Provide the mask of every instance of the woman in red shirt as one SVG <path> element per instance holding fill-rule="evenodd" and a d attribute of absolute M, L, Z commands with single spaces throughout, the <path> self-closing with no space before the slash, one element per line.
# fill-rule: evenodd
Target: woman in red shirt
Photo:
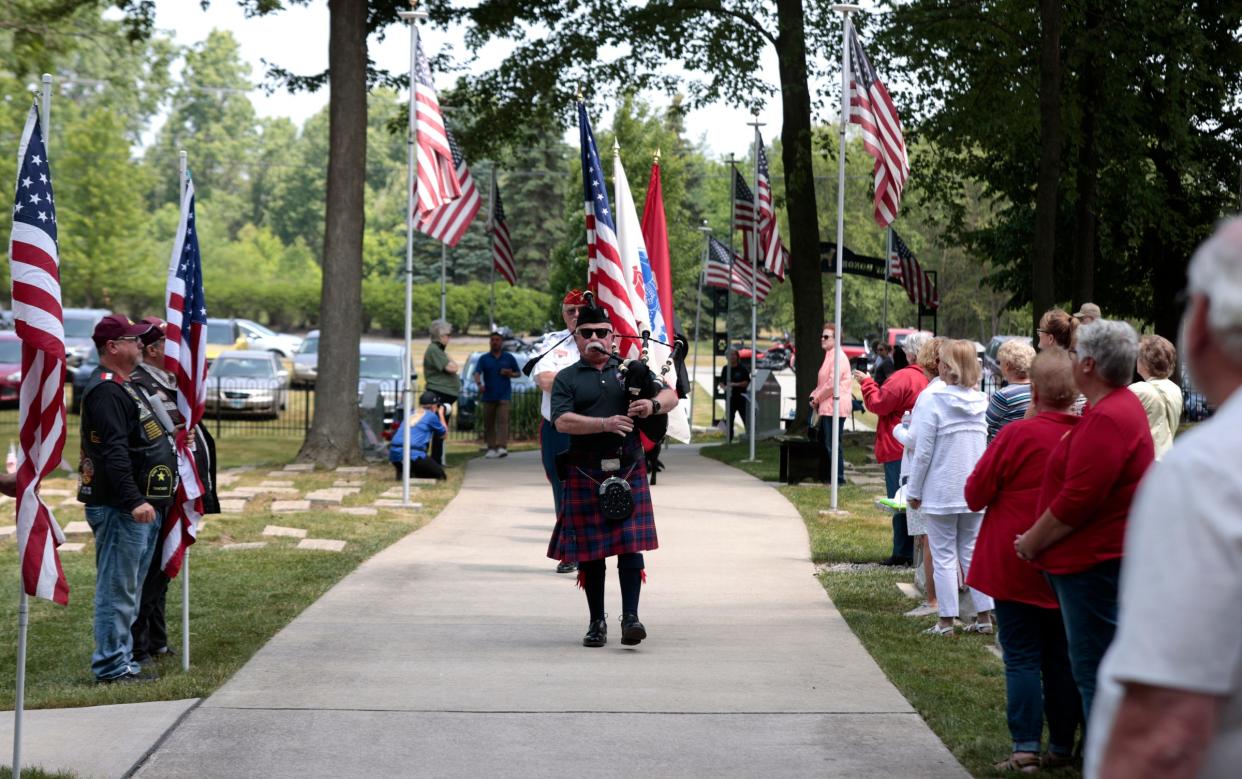
<path fill-rule="evenodd" d="M 1136 367 L 1138 336 L 1128 323 L 1101 319 L 1078 328 L 1070 354 L 1076 384 L 1090 407 L 1076 426 L 1060 440 L 1048 459 L 1038 503 L 1039 518 L 1031 528 L 1013 541 L 1016 553 L 1045 571 L 1060 604 L 1074 676 L 1082 698 L 1084 717 L 1089 718 L 1099 664 L 1113 637 L 1116 627 L 1118 583 L 1127 517 L 1136 490 L 1155 454 L 1144 408 L 1128 387 Z"/>
<path fill-rule="evenodd" d="M 1012 755 L 994 766 L 1000 770 L 1031 770 L 1039 766 L 1045 712 L 1049 731 L 1049 753 L 1042 762 L 1048 767 L 1071 764 L 1076 729 L 1082 718 L 1080 697 L 1071 671 L 1063 622 L 1052 587 L 1036 568 L 1014 557 L 1013 538 L 1029 529 L 1036 519 L 1035 508 L 1049 454 L 1080 420 L 1069 412 L 1078 394 L 1068 353 L 1060 348 L 1047 348 L 1036 357 L 1030 369 L 1032 404 L 1037 416 L 1007 424 L 997 435 L 966 482 L 965 497 L 972 512 L 986 509 L 966 583 L 994 598 L 1006 678 L 1008 724 L 1012 741 Z"/>

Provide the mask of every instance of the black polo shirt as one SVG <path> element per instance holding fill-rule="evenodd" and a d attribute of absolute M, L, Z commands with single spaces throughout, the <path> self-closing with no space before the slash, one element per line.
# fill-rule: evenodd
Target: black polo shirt
<path fill-rule="evenodd" d="M 551 393 L 551 419 L 554 424 L 560 415 L 570 412 L 589 417 L 602 418 L 627 413 L 629 405 L 623 379 L 616 360 L 610 360 L 601 371 L 583 359 L 557 373 Z M 619 448 L 630 449 L 638 445 L 638 434 L 636 428 L 623 438 L 619 434 L 608 432 L 571 436 L 571 451 L 611 455 Z M 653 390 L 663 390 L 665 384 L 653 375 Z"/>

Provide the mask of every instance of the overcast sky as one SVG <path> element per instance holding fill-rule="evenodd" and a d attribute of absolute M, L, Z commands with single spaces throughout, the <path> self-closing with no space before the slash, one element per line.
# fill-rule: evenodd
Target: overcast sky
<path fill-rule="evenodd" d="M 308 6 L 295 6 L 268 17 L 246 19 L 235 0 L 214 0 L 205 13 L 196 0 L 156 0 L 156 27 L 171 34 L 178 44 L 189 45 L 201 42 L 212 28 L 230 30 L 239 43 L 242 55 L 251 66 L 253 79 L 257 84 L 265 74 L 264 59 L 297 73 L 316 73 L 326 68 L 329 21 L 326 2 L 315 2 Z M 752 138 L 749 112 L 719 105 L 689 113 L 686 124 L 689 137 L 695 141 L 704 136 L 711 151 L 721 157 L 731 152 L 744 157 Z M 257 89 L 250 97 L 260 116 L 286 116 L 300 124 L 327 103 L 326 92 L 292 95 L 282 90 L 269 95 Z M 378 67 L 394 71 L 409 70 L 409 33 L 393 26 L 384 40 L 371 39 L 369 50 Z M 461 30 L 445 32 L 424 26 L 421 32 L 425 51 L 431 55 L 449 46 L 461 58 L 467 55 Z M 780 133 L 781 113 L 778 99 L 773 97 L 760 114 L 766 144 Z M 761 60 L 762 72 L 771 83 L 777 84 L 776 55 L 770 46 L 763 46 Z M 505 46 L 497 45 L 484 51 L 477 66 L 482 71 L 496 65 L 505 55 Z M 450 74 L 437 78 L 438 86 L 448 87 L 454 79 Z M 604 127 L 611 121 L 611 111 L 605 106 L 602 111 Z M 663 96 L 654 96 L 652 101 L 663 105 Z M 573 143 L 577 143 L 573 129 L 568 135 Z"/>

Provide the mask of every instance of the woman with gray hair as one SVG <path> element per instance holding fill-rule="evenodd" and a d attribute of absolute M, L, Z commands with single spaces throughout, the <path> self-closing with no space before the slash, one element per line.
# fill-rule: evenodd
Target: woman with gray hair
<path fill-rule="evenodd" d="M 860 384 L 865 408 L 878 417 L 874 450 L 876 461 L 883 464 L 887 496 L 893 498 L 900 487 L 900 475 L 903 446 L 894 438 L 893 429 L 900 424 L 904 412 L 911 411 L 918 396 L 927 387 L 928 379 L 916 362 L 919 351 L 931 336 L 927 333 L 919 331 L 907 335 L 901 345 L 910 364 L 894 373 L 882 387 L 863 371 L 855 370 L 852 375 Z M 894 514 L 892 554 L 882 563 L 886 565 L 913 565 L 913 539 L 909 536 L 905 511 Z"/>
<path fill-rule="evenodd" d="M 1037 506 L 1037 522 L 1014 541 L 1016 554 L 1044 571 L 1060 602 L 1073 673 L 1082 698 L 1085 718 L 1090 716 L 1099 664 L 1116 631 L 1118 581 L 1128 514 L 1134 495 L 1155 454 L 1143 406 L 1128 388 L 1136 363 L 1139 338 L 1131 326 L 1121 321 L 1099 320 L 1079 328 L 1069 352 L 1076 385 L 1089 401 L 1090 410 L 1049 454 Z"/>

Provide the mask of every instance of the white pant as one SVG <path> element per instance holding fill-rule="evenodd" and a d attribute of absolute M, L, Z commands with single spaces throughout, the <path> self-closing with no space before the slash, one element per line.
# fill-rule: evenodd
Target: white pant
<path fill-rule="evenodd" d="M 923 512 L 933 564 L 935 588 L 941 617 L 959 617 L 959 570 L 963 579 L 969 570 L 977 537 L 983 517 L 983 513 L 937 514 Z M 977 612 L 990 611 L 994 606 L 992 598 L 970 587 L 971 596 Z"/>

